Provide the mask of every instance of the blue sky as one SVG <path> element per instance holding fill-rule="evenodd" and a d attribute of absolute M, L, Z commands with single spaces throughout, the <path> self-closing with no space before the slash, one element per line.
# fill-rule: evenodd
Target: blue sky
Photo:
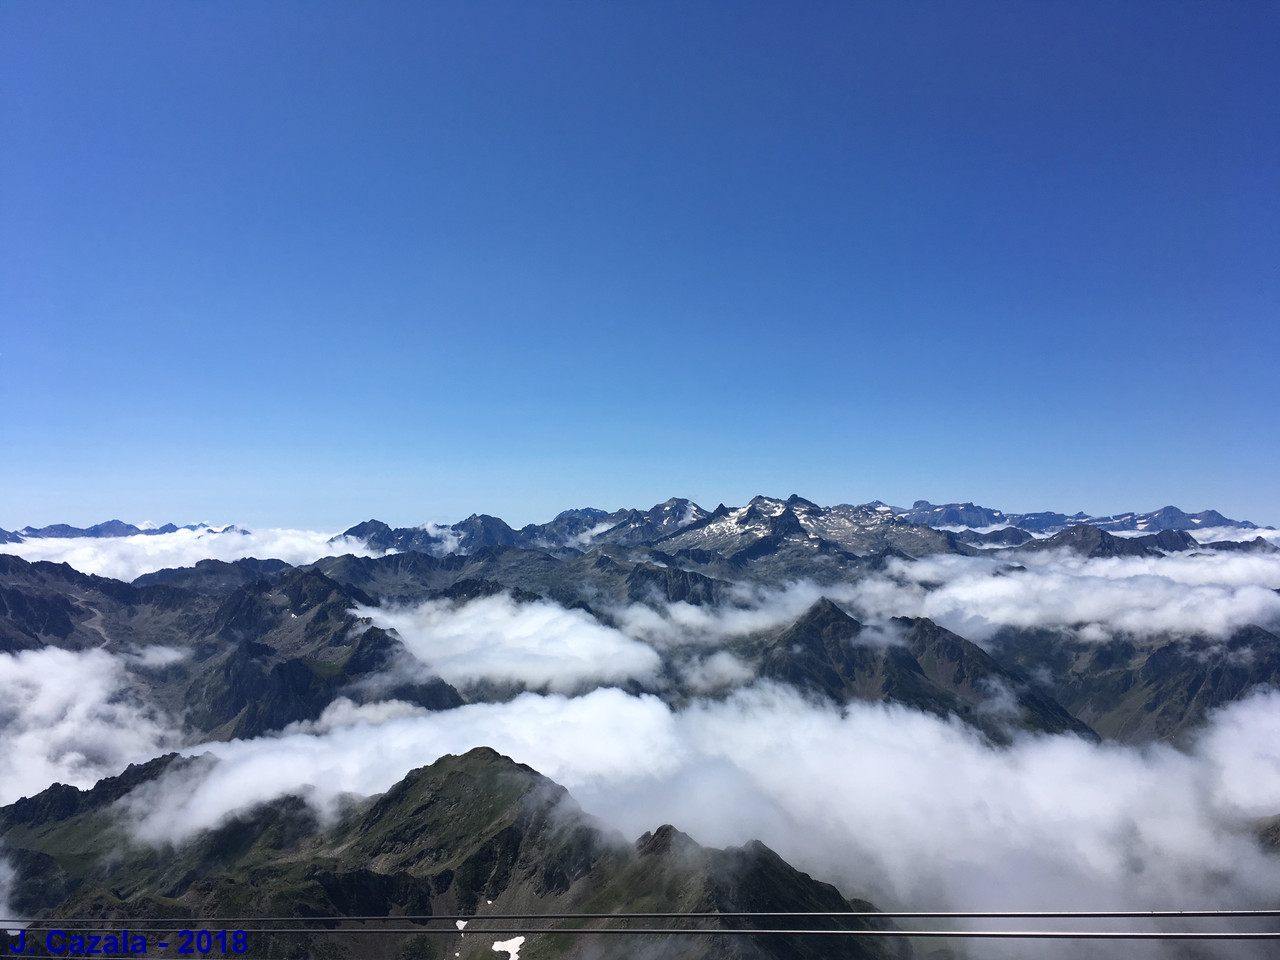
<path fill-rule="evenodd" d="M 1280 69 L 1280 5 L 1273 3 L 585 3 L 9 3 L 0 6 L 0 395 L 4 416 L 0 527 L 120 519 L 340 528 L 374 515 L 399 525 L 490 512 L 522 525 L 571 506 L 646 506 L 676 494 L 710 505 L 795 492 L 821 502 L 972 500 L 1009 510 L 1205 509 L 1280 524 Z"/>

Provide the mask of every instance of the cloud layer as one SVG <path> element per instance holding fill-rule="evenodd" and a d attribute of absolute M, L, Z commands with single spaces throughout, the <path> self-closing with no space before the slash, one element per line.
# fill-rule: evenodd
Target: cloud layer
<path fill-rule="evenodd" d="M 1150 909 L 1264 905 L 1280 885 L 1280 860 L 1263 854 L 1249 832 L 1250 819 L 1280 809 L 1280 692 L 1259 693 L 1216 714 L 1191 752 L 1095 745 L 1073 737 L 1028 736 L 998 750 L 959 724 L 895 706 L 858 703 L 843 711 L 817 707 L 785 688 L 761 685 L 675 713 L 655 698 L 602 688 L 580 698 L 526 693 L 505 704 L 475 704 L 439 714 L 407 706 L 335 704 L 317 723 L 297 725 L 277 737 L 205 746 L 220 762 L 154 787 L 134 800 L 142 837 L 171 838 L 214 823 L 230 809 L 296 791 L 330 812 L 344 792 L 366 794 L 386 790 L 409 769 L 484 743 L 564 783 L 585 808 L 633 837 L 664 822 L 673 822 L 702 842 L 720 847 L 759 838 L 804 869 L 888 905 L 941 909 Z"/>
<path fill-rule="evenodd" d="M 961 724 L 893 705 L 854 703 L 842 710 L 809 703 L 789 688 L 750 681 L 749 664 L 718 646 L 726 640 L 784 626 L 823 594 L 845 604 L 874 626 L 896 615 L 926 616 L 979 642 L 1004 626 L 1075 627 L 1083 637 L 1195 632 L 1218 637 L 1245 623 L 1280 623 L 1280 559 L 1253 553 L 1088 560 L 1067 553 L 1018 556 L 943 556 L 896 564 L 853 583 L 740 589 L 734 603 L 720 607 L 635 605 L 612 611 L 618 629 L 548 602 L 518 603 L 507 596 L 355 611 L 400 634 L 413 657 L 454 684 L 520 684 L 538 691 L 434 714 L 401 702 L 331 704 L 321 718 L 266 737 L 189 748 L 216 759 L 139 791 L 129 802 L 141 838 L 178 839 L 250 804 L 297 792 L 331 815 L 343 794 L 376 794 L 437 757 L 487 744 L 564 784 L 587 809 L 632 837 L 668 821 L 715 847 L 761 839 L 801 868 L 887 907 L 949 909 L 1151 909 L 1274 905 L 1280 862 L 1262 851 L 1249 831 L 1253 820 L 1280 812 L 1280 691 L 1260 691 L 1215 713 L 1189 749 L 1089 744 L 1073 737 L 1021 735 L 998 749 Z M 173 745 L 169 723 L 129 700 L 126 655 L 48 650 L 0 656 L 8 696 L 0 705 L 0 803 L 59 780 L 84 786 Z M 297 563 L 335 550 L 321 534 L 265 530 L 259 542 L 231 533 L 171 546 L 207 557 L 227 539 L 241 548 L 222 555 L 280 555 L 283 544 Z M 81 542 L 108 573 L 124 577 L 189 559 L 145 557 L 157 538 Z M 678 662 L 691 689 L 732 693 L 673 710 L 657 698 L 615 688 L 631 680 L 662 684 L 660 652 Z M 990 957 L 1022 956 L 1022 948 L 987 944 L 975 952 Z M 1160 956 L 1150 945 L 1088 956 Z M 1038 955 L 1084 956 L 1060 945 L 1037 950 Z"/>
<path fill-rule="evenodd" d="M 130 700 L 123 660 L 98 649 L 76 652 L 50 648 L 0 655 L 0 677 L 4 677 L 4 696 L 0 698 L 0 804 L 7 804 L 23 796 L 37 793 L 56 781 L 86 788 L 101 778 L 118 774 L 129 763 L 151 758 L 179 742 L 166 721 L 151 710 Z"/>
<path fill-rule="evenodd" d="M 381 627 L 396 630 L 411 653 L 449 683 L 463 685 L 482 680 L 521 684 L 566 694 L 581 689 L 584 684 L 618 683 L 631 678 L 651 679 L 662 665 L 655 649 L 601 624 L 584 611 L 567 609 L 551 602 L 517 603 L 504 593 L 459 605 L 449 601 L 429 601 L 412 608 L 357 608 L 356 612 Z"/>
<path fill-rule="evenodd" d="M 167 568 L 189 567 L 204 559 L 232 561 L 248 557 L 279 559 L 294 565 L 309 564 L 323 557 L 351 553 L 360 556 L 380 556 L 383 552 L 369 549 L 362 541 L 347 538 L 331 543 L 332 533 L 289 529 L 266 529 L 244 532 L 233 529 L 226 532 L 182 529 L 172 533 L 114 538 L 61 538 L 33 539 L 21 543 L 0 545 L 0 551 L 15 554 L 29 561 L 65 562 L 82 572 L 128 581 L 144 574 Z"/>
<path fill-rule="evenodd" d="M 1249 623 L 1266 627 L 1280 624 L 1280 555 L 1209 553 L 1158 557 L 1085 559 L 1065 551 L 1036 554 L 973 557 L 941 555 L 910 562 L 891 561 L 885 575 L 869 577 L 850 586 L 846 595 L 865 617 L 924 616 L 978 643 L 1005 626 L 1080 628 L 1085 638 L 1104 639 L 1123 632 L 1138 636 L 1202 634 L 1220 638 Z"/>

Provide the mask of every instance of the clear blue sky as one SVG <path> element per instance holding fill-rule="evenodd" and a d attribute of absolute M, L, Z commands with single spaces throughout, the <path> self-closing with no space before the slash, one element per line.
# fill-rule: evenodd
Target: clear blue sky
<path fill-rule="evenodd" d="M 340 528 L 373 515 L 399 525 L 490 512 L 521 525 L 571 506 L 646 506 L 672 495 L 739 504 L 757 492 L 835 501 L 971 500 L 1006 509 L 1216 509 L 1270 524 L 1280 517 L 1280 3 L 814 2 L 101 3 L 6 0 L 0 8 L 0 527 L 119 518 Z"/>

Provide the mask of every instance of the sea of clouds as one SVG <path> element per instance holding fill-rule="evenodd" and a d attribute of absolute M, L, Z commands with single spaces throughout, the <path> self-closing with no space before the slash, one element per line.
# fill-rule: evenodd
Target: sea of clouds
<path fill-rule="evenodd" d="M 414 768 L 480 745 L 489 745 L 565 785 L 584 808 L 631 838 L 668 821 L 710 846 L 760 839 L 801 868 L 889 909 L 1147 909 L 1275 906 L 1280 860 L 1264 852 L 1251 831 L 1258 818 L 1280 814 L 1280 691 L 1262 689 L 1215 712 L 1187 748 L 1089 743 L 1075 737 L 1022 734 L 998 747 L 964 725 L 890 704 L 854 703 L 843 709 L 814 703 L 788 687 L 749 681 L 750 665 L 718 647 L 724 640 L 785 626 L 824 594 L 874 625 L 894 616 L 927 616 L 979 643 L 1004 626 L 1061 626 L 1099 639 L 1118 634 L 1195 633 L 1223 637 L 1243 623 L 1280 624 L 1280 557 L 1233 553 L 1094 560 L 1056 554 L 933 557 L 838 587 L 742 588 L 731 605 L 632 605 L 611 612 L 616 628 L 547 602 L 517 603 L 506 596 L 357 611 L 400 634 L 412 656 L 457 685 L 489 680 L 523 685 L 536 693 L 434 713 L 398 701 L 361 705 L 338 699 L 319 719 L 251 740 L 184 746 L 218 759 L 146 787 L 129 802 L 136 834 L 150 841 L 177 841 L 249 805 L 296 792 L 332 816 L 342 795 L 383 792 Z M 131 694 L 127 655 L 48 649 L 0 655 L 9 695 L 0 707 L 0 803 L 37 791 L 55 780 L 84 786 L 179 744 L 177 718 L 163 716 Z M 210 556 L 278 556 L 304 563 L 334 551 L 325 535 L 268 530 L 239 549 L 224 548 L 223 536 L 186 538 L 181 552 L 150 537 L 80 543 L 94 572 L 129 576 Z M 693 687 L 719 692 L 675 710 L 655 696 L 623 689 L 629 681 L 654 682 L 661 654 L 677 657 Z M 1075 953 L 1069 944 L 1036 949 L 1041 956 L 1164 956 L 1156 944 Z M 1025 947 L 983 944 L 974 956 L 1023 957 Z M 6 547 L 39 547 L 58 560 L 48 540 Z"/>
<path fill-rule="evenodd" d="M 131 762 L 148 759 L 182 743 L 172 720 L 130 696 L 127 658 L 96 649 L 72 652 L 53 647 L 0 655 L 0 674 L 5 692 L 0 698 L 0 805 L 40 791 L 56 781 L 86 788 L 104 776 L 115 775 Z"/>
<path fill-rule="evenodd" d="M 759 838 L 799 867 L 887 907 L 971 910 L 1153 909 L 1269 906 L 1280 888 L 1280 860 L 1262 852 L 1250 831 L 1255 818 L 1280 811 L 1280 692 L 1261 691 L 1216 713 L 1190 750 L 1094 744 L 1069 736 L 1023 736 L 999 749 L 962 725 L 898 706 L 864 703 L 841 710 L 817 705 L 788 688 L 762 683 L 676 712 L 655 697 L 602 687 L 579 697 L 527 693 L 502 704 L 473 704 L 437 714 L 404 704 L 355 705 L 339 700 L 316 722 L 294 725 L 277 736 L 202 746 L 220 761 L 163 779 L 134 797 L 135 831 L 144 839 L 169 842 L 218 823 L 231 809 L 297 792 L 331 815 L 343 794 L 383 792 L 411 769 L 484 743 L 565 785 L 586 810 L 631 837 L 671 822 L 704 844 L 726 847 Z M 1018 950 L 990 946 L 982 955 L 1019 956 Z"/>
<path fill-rule="evenodd" d="M 272 528 L 247 531 L 232 527 L 219 529 L 203 528 L 193 530 L 183 529 L 170 533 L 110 538 L 33 538 L 20 543 L 0 544 L 0 552 L 15 554 L 29 561 L 65 562 L 81 572 L 127 581 L 161 569 L 189 567 L 204 559 L 215 559 L 229 562 L 250 557 L 278 559 L 294 565 L 308 564 L 327 556 L 354 554 L 358 556 L 382 556 L 384 551 L 370 549 L 361 541 L 318 531 Z"/>
<path fill-rule="evenodd" d="M 967 556 L 935 555 L 914 562 L 891 561 L 883 576 L 869 577 L 837 592 L 867 617 L 924 616 L 979 644 L 1003 628 L 1073 628 L 1085 639 L 1105 640 L 1123 634 L 1145 637 L 1168 634 L 1224 637 L 1246 624 L 1273 625 L 1280 621 L 1280 554 L 1200 552 L 1153 557 L 1084 558 L 1065 550 L 1039 553 Z"/>

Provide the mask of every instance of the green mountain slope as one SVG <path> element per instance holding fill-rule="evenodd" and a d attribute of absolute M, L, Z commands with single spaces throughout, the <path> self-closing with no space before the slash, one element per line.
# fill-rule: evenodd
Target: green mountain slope
<path fill-rule="evenodd" d="M 180 844 L 157 848 L 132 840 L 121 799 L 137 788 L 211 760 L 164 757 L 86 790 L 57 786 L 0 810 L 0 839 L 17 873 L 18 909 L 101 920 L 210 916 L 322 918 L 349 916 L 474 916 L 472 926 L 510 927 L 515 921 L 484 921 L 485 915 L 520 913 L 839 911 L 874 909 L 792 868 L 761 843 L 725 850 L 705 849 L 667 825 L 631 844 L 585 815 L 562 787 L 486 747 L 413 771 L 384 795 L 354 805 L 335 824 L 323 825 L 301 799 L 290 797 L 249 810 Z M 530 935 L 520 955 L 529 960 L 552 957 L 841 958 L 852 960 L 910 956 L 909 946 L 898 940 L 750 935 L 748 923 L 735 919 L 745 932 L 729 936 L 630 937 L 557 933 Z M 507 936 L 461 935 L 448 920 L 432 926 L 447 933 L 357 934 L 358 923 L 334 920 L 305 935 L 253 934 L 252 953 L 262 956 L 492 957 L 492 943 Z M 419 919 L 397 921 L 396 927 L 427 927 Z M 556 929 L 583 921 L 558 921 Z"/>

